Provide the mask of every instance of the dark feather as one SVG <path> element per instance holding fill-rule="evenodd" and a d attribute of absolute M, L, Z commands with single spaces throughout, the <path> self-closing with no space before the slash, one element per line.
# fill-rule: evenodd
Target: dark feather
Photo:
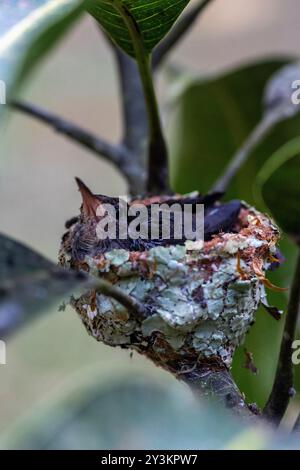
<path fill-rule="evenodd" d="M 184 229 L 181 239 L 175 238 L 175 225 L 176 219 L 172 210 L 167 211 L 170 218 L 170 239 L 163 239 L 162 234 L 162 224 L 161 220 L 158 221 L 159 225 L 158 229 L 159 239 L 142 239 L 134 240 L 129 236 L 125 239 L 114 239 L 98 240 L 96 230 L 98 219 L 96 215 L 98 204 L 108 203 L 114 206 L 116 211 L 117 228 L 119 221 L 119 198 L 115 198 L 102 195 L 94 195 L 81 180 L 77 179 L 77 183 L 83 198 L 83 204 L 81 210 L 81 215 L 76 225 L 73 227 L 73 221 L 67 225 L 72 226 L 73 232 L 71 236 L 71 249 L 73 259 L 82 259 L 86 254 L 94 255 L 102 253 L 118 248 L 122 248 L 131 251 L 145 251 L 156 246 L 183 245 L 187 240 L 184 235 Z M 218 203 L 219 199 L 224 195 L 221 193 L 213 193 L 208 195 L 201 195 L 194 197 L 186 197 L 179 199 L 171 198 L 163 202 L 167 206 L 171 209 L 172 204 L 179 204 L 182 208 L 186 205 L 192 205 L 192 212 L 194 216 L 193 223 L 193 229 L 195 229 L 196 223 L 195 217 L 197 204 L 204 204 L 204 240 L 209 240 L 215 235 L 221 232 L 227 232 L 232 231 L 241 208 L 241 202 L 237 200 L 222 204 Z M 151 218 L 151 204 L 147 205 L 148 215 L 147 223 L 148 221 L 149 238 L 151 233 L 150 227 L 154 222 Z M 128 217 L 128 226 L 132 220 L 132 217 Z"/>

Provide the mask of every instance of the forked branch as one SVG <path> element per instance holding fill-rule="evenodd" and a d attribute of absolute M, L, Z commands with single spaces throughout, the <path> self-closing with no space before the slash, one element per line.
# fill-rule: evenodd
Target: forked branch
<path fill-rule="evenodd" d="M 26 103 L 16 101 L 10 103 L 11 107 L 41 121 L 51 127 L 57 132 L 69 138 L 110 162 L 120 170 L 127 180 L 131 190 L 133 189 L 137 178 L 137 174 L 140 169 L 134 161 L 129 149 L 122 145 L 113 144 L 83 129 L 75 124 L 64 119 L 38 106 Z"/>

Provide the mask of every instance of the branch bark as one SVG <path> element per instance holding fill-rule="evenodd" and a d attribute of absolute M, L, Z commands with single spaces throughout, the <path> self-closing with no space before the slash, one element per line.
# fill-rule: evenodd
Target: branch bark
<path fill-rule="evenodd" d="M 113 49 L 118 69 L 118 74 L 120 86 L 120 97 L 122 105 L 122 109 L 124 129 L 123 143 L 136 157 L 141 159 L 146 172 L 147 149 L 148 125 L 147 112 L 143 95 L 142 85 L 137 66 L 136 61 L 110 42 L 112 49 Z"/>
<path fill-rule="evenodd" d="M 163 61 L 171 51 L 178 43 L 190 29 L 200 15 L 213 0 L 201 0 L 198 4 L 194 6 L 184 15 L 177 22 L 173 28 L 164 40 L 158 45 L 154 51 L 152 61 L 152 65 L 153 69 L 157 69 L 161 65 Z"/>
<path fill-rule="evenodd" d="M 147 110 L 143 86 L 137 63 L 120 49 L 105 35 L 114 52 L 118 68 L 121 94 L 124 128 L 124 133 L 123 144 L 136 156 L 136 160 L 140 161 L 142 167 L 139 192 L 144 193 L 148 190 L 151 192 L 169 192 L 168 184 L 165 183 L 168 178 L 167 164 L 164 163 L 160 157 L 161 149 L 165 147 L 164 142 L 159 142 L 158 148 L 152 144 L 149 152 L 153 157 L 147 169 L 148 153 L 147 143 L 149 136 L 149 130 Z M 174 28 L 156 49 L 153 54 L 152 63 L 153 69 L 156 69 L 161 63 L 168 53 L 179 41 L 194 23 L 198 16 L 208 5 L 213 0 L 202 0 L 177 22 Z"/>
<path fill-rule="evenodd" d="M 149 134 L 148 115 L 142 82 L 136 61 L 127 55 L 110 41 L 109 41 L 114 52 L 119 73 L 119 77 L 120 85 L 124 127 L 124 133 L 123 142 L 124 146 L 128 148 L 135 157 L 135 161 L 140 165 L 140 174 L 137 180 L 139 183 L 137 194 L 144 194 L 149 191 L 153 193 L 169 192 L 167 161 L 165 143 L 160 137 L 150 144 L 149 149 Z M 161 154 L 160 147 L 162 147 L 162 152 L 165 157 L 161 159 Z"/>
<path fill-rule="evenodd" d="M 129 186 L 129 192 L 133 195 L 145 194 L 147 187 L 150 192 L 169 192 L 169 186 L 166 182 L 168 178 L 167 164 L 162 161 L 160 154 L 166 154 L 164 139 L 151 143 L 149 152 L 154 156 L 147 169 L 147 140 L 149 135 L 149 128 L 147 114 L 147 109 L 144 96 L 142 83 L 136 62 L 117 47 L 109 40 L 114 51 L 118 67 L 122 102 L 124 129 L 124 136 L 121 145 L 114 145 L 63 119 L 35 105 L 12 101 L 11 106 L 24 113 L 36 118 L 52 127 L 58 132 L 68 137 L 114 164 L 122 173 L 128 182 Z M 168 53 L 184 35 L 192 25 L 200 14 L 212 0 L 202 0 L 179 20 L 171 32 L 156 50 L 153 57 L 153 69 L 157 68 Z M 150 173 L 147 178 L 147 170 Z"/>
<path fill-rule="evenodd" d="M 241 418 L 254 420 L 259 418 L 257 416 L 245 402 L 229 371 L 225 367 L 222 369 L 216 369 L 212 366 L 206 365 L 208 366 L 202 366 L 192 367 L 190 371 L 181 374 L 179 378 L 189 386 L 196 396 L 211 398 L 217 401 L 224 407 L 230 410 Z"/>
<path fill-rule="evenodd" d="M 291 398 L 294 394 L 293 385 L 294 376 L 293 372 L 292 353 L 293 355 L 292 345 L 296 333 L 297 321 L 300 303 L 300 251 L 299 249 L 296 267 L 292 284 L 284 330 L 282 340 L 279 358 L 278 365 L 272 390 L 264 411 L 264 416 L 276 424 L 279 424 L 285 413 Z"/>
<path fill-rule="evenodd" d="M 130 151 L 123 145 L 118 145 L 112 144 L 98 137 L 76 125 L 38 106 L 31 104 L 15 101 L 10 103 L 11 107 L 23 113 L 35 118 L 51 127 L 56 131 L 76 142 L 95 153 L 97 155 L 102 157 L 112 164 L 122 172 L 128 183 L 131 190 L 135 189 L 136 180 L 139 174 L 140 175 L 138 165 L 134 162 Z"/>
<path fill-rule="evenodd" d="M 136 168 L 135 180 L 131 184 L 131 195 L 142 195 L 146 194 L 147 186 L 147 146 L 149 131 L 146 104 L 144 98 L 142 84 L 136 61 L 119 48 L 102 29 L 97 21 L 96 26 L 106 40 L 112 51 L 114 56 L 117 68 L 117 76 L 119 83 L 119 93 L 122 111 L 123 132 L 122 145 L 129 150 L 132 156 L 132 166 Z"/>

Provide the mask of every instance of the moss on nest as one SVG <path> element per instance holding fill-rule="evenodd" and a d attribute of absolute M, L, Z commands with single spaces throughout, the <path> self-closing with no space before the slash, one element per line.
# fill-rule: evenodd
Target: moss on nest
<path fill-rule="evenodd" d="M 144 252 L 131 252 L 121 249 L 115 249 L 95 257 L 86 256 L 76 264 L 78 269 L 82 268 L 94 276 L 107 279 L 144 304 L 149 312 L 149 317 L 139 319 L 132 317 L 128 311 L 116 301 L 94 292 L 72 299 L 72 303 L 90 334 L 98 340 L 108 345 L 134 349 L 146 355 L 158 364 L 168 368 L 176 361 L 183 363 L 212 361 L 222 365 L 230 366 L 234 351 L 241 343 L 255 318 L 255 314 L 261 299 L 265 297 L 264 287 L 265 279 L 264 274 L 272 260 L 279 236 L 278 230 L 269 218 L 253 209 L 245 207 L 241 211 L 237 221 L 235 233 L 225 233 L 214 236 L 211 240 L 203 244 L 188 242 L 183 246 L 156 247 Z M 71 227 L 68 237 L 67 249 L 65 240 L 62 245 L 60 260 L 65 267 L 75 266 L 69 248 L 73 230 Z"/>

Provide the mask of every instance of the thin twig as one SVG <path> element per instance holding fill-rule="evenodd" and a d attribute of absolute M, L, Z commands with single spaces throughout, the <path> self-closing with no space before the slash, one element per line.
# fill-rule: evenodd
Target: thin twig
<path fill-rule="evenodd" d="M 188 32 L 199 16 L 212 1 L 213 0 L 201 0 L 198 4 L 194 6 L 185 14 L 179 19 L 173 28 L 163 41 L 157 46 L 153 53 L 152 64 L 154 70 L 161 64 L 168 54 L 174 47 L 184 36 Z"/>
<path fill-rule="evenodd" d="M 10 103 L 13 108 L 26 114 L 38 119 L 52 127 L 56 131 L 67 136 L 73 140 L 100 155 L 118 166 L 124 158 L 124 149 L 121 149 L 119 146 L 111 144 L 104 140 L 99 138 L 85 130 L 74 124 L 65 120 L 58 116 L 38 106 L 27 103 L 14 101 Z"/>
<path fill-rule="evenodd" d="M 270 112 L 265 115 L 257 126 L 256 126 L 243 145 L 233 157 L 221 177 L 217 181 L 211 190 L 213 192 L 220 192 L 225 193 L 234 178 L 238 172 L 247 161 L 253 151 L 257 146 L 267 135 L 282 118 L 277 112 Z"/>
<path fill-rule="evenodd" d="M 125 146 L 112 144 L 96 136 L 76 125 L 38 106 L 31 104 L 14 101 L 9 104 L 10 106 L 17 110 L 37 119 L 50 126 L 56 131 L 68 137 L 86 148 L 87 148 L 116 166 L 122 172 L 129 183 L 130 187 L 135 176 L 133 171 L 139 171 L 131 164 L 132 157 L 129 151 Z"/>
<path fill-rule="evenodd" d="M 129 8 L 118 0 L 113 1 L 114 8 L 121 16 L 128 30 L 131 40 L 141 79 L 148 117 L 149 135 L 148 168 L 148 176 L 147 188 L 149 193 L 157 194 L 161 194 L 169 192 L 168 157 L 168 152 L 163 132 L 158 103 L 153 81 L 151 66 L 151 55 L 147 52 L 136 21 Z"/>
<path fill-rule="evenodd" d="M 272 420 L 275 424 L 279 424 L 284 415 L 290 400 L 294 393 L 293 384 L 294 377 L 293 370 L 292 356 L 293 352 L 292 346 L 296 333 L 297 321 L 300 303 L 300 250 L 299 250 L 296 267 L 292 284 L 286 318 L 278 364 L 278 365 L 272 390 L 264 411 L 264 414 L 267 419 Z"/>
<path fill-rule="evenodd" d="M 293 430 L 293 432 L 300 433 L 300 412 L 298 416 L 298 417 L 295 423 Z"/>

